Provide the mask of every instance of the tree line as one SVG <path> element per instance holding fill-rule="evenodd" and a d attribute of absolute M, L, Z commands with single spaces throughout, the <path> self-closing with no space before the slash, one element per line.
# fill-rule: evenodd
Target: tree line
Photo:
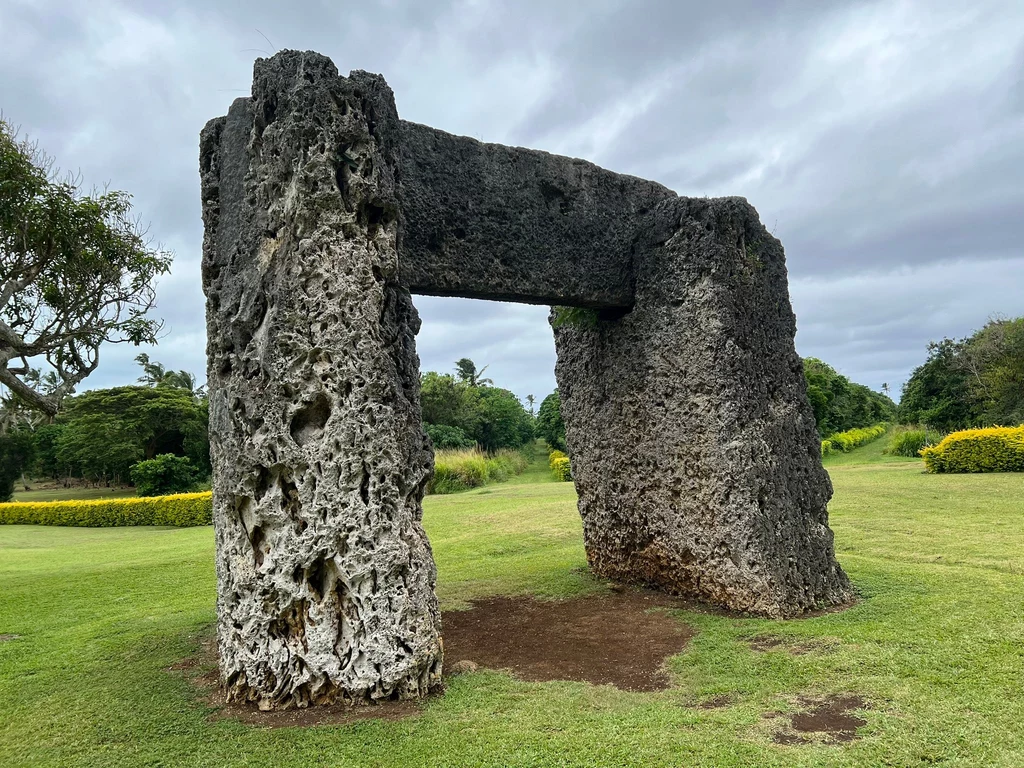
<path fill-rule="evenodd" d="M 995 318 L 971 335 L 958 340 L 947 338 L 929 344 L 927 360 L 915 369 L 904 386 L 899 407 L 899 420 L 903 423 L 925 425 L 944 432 L 979 426 L 1013 426 L 1024 423 L 1024 317 L 1013 319 Z"/>
<path fill-rule="evenodd" d="M 0 501 L 10 497 L 15 481 L 26 483 L 28 477 L 53 479 L 68 485 L 81 482 L 107 486 L 133 484 L 144 478 L 154 493 L 183 491 L 210 475 L 208 424 L 208 402 L 204 391 L 196 386 L 194 376 L 184 371 L 167 371 L 144 354 L 136 358 L 144 370 L 138 384 L 90 391 L 62 399 L 62 407 L 52 419 L 33 410 L 11 393 L 4 398 L 0 417 Z"/>

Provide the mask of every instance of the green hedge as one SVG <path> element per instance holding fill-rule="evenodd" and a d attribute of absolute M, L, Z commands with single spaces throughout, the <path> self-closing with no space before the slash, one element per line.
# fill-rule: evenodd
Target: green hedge
<path fill-rule="evenodd" d="M 557 450 L 553 450 L 549 456 L 549 466 L 556 479 L 560 481 L 572 481 L 570 461 L 566 454 Z"/>
<path fill-rule="evenodd" d="M 1024 472 L 1024 426 L 1014 427 L 999 427 L 965 430 L 951 433 L 935 446 L 925 448 L 922 452 L 927 471 L 937 473 L 1020 472 Z"/>
<path fill-rule="evenodd" d="M 35 502 L 17 502 L 0 504 L 0 524 L 26 524 L 89 527 L 143 526 L 163 526 L 186 527 L 212 524 L 212 493 L 204 492 L 156 497 L 112 499 L 106 500 Z"/>
<path fill-rule="evenodd" d="M 821 443 L 821 451 L 823 456 L 841 452 L 849 452 L 855 448 L 877 439 L 886 433 L 888 425 L 884 424 L 879 424 L 871 427 L 853 429 L 831 435 Z"/>

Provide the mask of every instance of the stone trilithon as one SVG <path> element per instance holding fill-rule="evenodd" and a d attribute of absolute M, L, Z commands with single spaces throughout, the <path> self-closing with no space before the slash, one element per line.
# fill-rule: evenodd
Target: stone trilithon
<path fill-rule="evenodd" d="M 423 489 L 432 468 L 432 449 L 421 425 L 414 292 L 588 308 L 584 322 L 555 323 L 556 369 L 590 567 L 601 576 L 644 584 L 742 611 L 780 618 L 840 604 L 851 598 L 847 578 L 835 560 L 825 506 L 831 494 L 797 357 L 783 251 L 744 199 L 684 199 L 658 184 L 612 173 L 580 160 L 479 142 L 399 120 L 392 93 L 381 77 L 358 71 L 341 78 L 330 60 L 315 53 L 287 51 L 256 63 L 252 93 L 202 130 L 200 154 L 204 224 L 203 282 L 207 300 L 211 451 L 213 455 L 220 671 L 230 699 L 276 708 L 423 696 L 440 685 L 442 646 L 433 557 L 421 524 Z"/>

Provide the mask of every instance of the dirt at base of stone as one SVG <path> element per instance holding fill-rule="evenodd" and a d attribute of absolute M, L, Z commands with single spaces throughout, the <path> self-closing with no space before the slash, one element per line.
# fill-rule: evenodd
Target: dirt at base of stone
<path fill-rule="evenodd" d="M 563 600 L 541 600 L 528 596 L 484 598 L 473 602 L 470 610 L 444 612 L 445 677 L 471 673 L 483 668 L 508 671 L 526 681 L 566 680 L 613 685 L 626 691 L 653 691 L 668 688 L 672 682 L 662 667 L 666 658 L 682 651 L 695 631 L 660 608 L 682 608 L 689 604 L 663 594 L 626 588 L 610 594 Z M 357 707 L 344 704 L 277 711 L 261 711 L 253 705 L 228 703 L 219 684 L 216 641 L 209 637 L 201 643 L 199 654 L 168 666 L 169 671 L 185 675 L 197 689 L 203 702 L 214 709 L 213 719 L 235 719 L 250 725 L 271 728 L 345 724 L 366 719 L 399 720 L 421 713 L 423 701 L 389 701 Z"/>
<path fill-rule="evenodd" d="M 442 619 L 446 670 L 467 659 L 484 668 L 509 670 L 517 678 L 529 681 L 583 681 L 598 685 L 609 684 L 627 691 L 650 691 L 668 688 L 672 682 L 662 667 L 666 658 L 682 651 L 695 631 L 659 608 L 674 608 L 683 605 L 664 594 L 626 589 L 620 593 L 563 600 L 539 600 L 529 596 L 487 598 L 474 601 L 472 610 L 444 612 Z"/>
<path fill-rule="evenodd" d="M 869 706 L 863 697 L 855 694 L 835 694 L 822 697 L 798 697 L 797 702 L 803 710 L 789 715 L 790 729 L 779 730 L 773 737 L 775 743 L 789 745 L 811 743 L 812 739 L 806 736 L 824 737 L 825 743 L 845 743 L 857 739 L 857 729 L 867 724 L 866 720 L 853 714 L 852 711 L 865 709 Z"/>

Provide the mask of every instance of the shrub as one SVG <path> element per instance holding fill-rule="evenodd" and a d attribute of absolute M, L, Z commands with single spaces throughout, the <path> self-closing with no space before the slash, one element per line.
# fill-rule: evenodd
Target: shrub
<path fill-rule="evenodd" d="M 187 527 L 212 524 L 212 493 L 206 492 L 155 497 L 81 501 L 31 502 L 19 502 L 0 504 L 0 524 L 22 525 L 26 524 L 89 527 L 144 526 L 164 526 Z"/>
<path fill-rule="evenodd" d="M 199 471 L 187 458 L 168 454 L 157 455 L 154 459 L 141 461 L 133 465 L 130 471 L 131 480 L 136 487 L 137 495 L 141 497 L 164 496 L 171 494 L 184 493 L 193 489 L 199 478 Z"/>
<path fill-rule="evenodd" d="M 942 435 L 937 432 L 929 430 L 925 427 L 903 426 L 896 429 L 885 452 L 891 455 L 910 457 L 918 457 L 922 449 L 936 444 L 942 439 Z"/>
<path fill-rule="evenodd" d="M 475 441 L 467 435 L 462 428 L 441 424 L 433 424 L 425 423 L 424 428 L 436 449 L 452 449 L 471 448 L 475 446 Z"/>
<path fill-rule="evenodd" d="M 549 466 L 556 479 L 560 481 L 569 481 L 572 479 L 571 472 L 570 460 L 563 452 L 555 450 L 550 453 L 549 458 Z"/>
<path fill-rule="evenodd" d="M 999 427 L 965 430 L 951 433 L 935 446 L 925 448 L 922 452 L 927 471 L 935 473 L 1016 472 L 1024 472 L 1024 426 L 1014 427 Z"/>
<path fill-rule="evenodd" d="M 885 434 L 888 428 L 886 424 L 880 424 L 870 427 L 853 429 L 831 435 L 826 440 L 822 441 L 822 456 L 836 452 L 848 452 L 858 447 L 874 440 Z"/>
<path fill-rule="evenodd" d="M 490 456 L 485 455 L 480 449 L 444 450 L 436 452 L 434 473 L 426 489 L 426 494 L 446 494 L 478 487 L 488 483 L 501 482 L 524 471 L 528 463 L 527 459 L 517 451 L 509 450 L 501 450 Z"/>

